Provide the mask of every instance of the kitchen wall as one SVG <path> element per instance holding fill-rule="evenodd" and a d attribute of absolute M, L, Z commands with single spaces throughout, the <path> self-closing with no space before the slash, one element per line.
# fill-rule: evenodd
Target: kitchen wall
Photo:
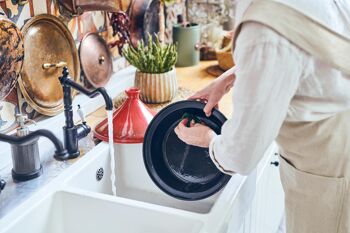
<path fill-rule="evenodd" d="M 14 22 L 20 28 L 33 16 L 46 13 L 59 16 L 58 8 L 54 1 L 55 0 L 31 0 L 27 1 L 21 0 L 0 0 L 0 6 L 2 10 L 10 20 Z M 77 44 L 87 32 L 101 32 L 101 34 L 107 42 L 115 39 L 112 35 L 112 30 L 109 24 L 108 18 L 105 12 L 86 12 L 86 13 L 69 21 L 67 25 L 71 33 Z M 18 88 L 13 90 L 10 94 L 4 101 L 0 101 L 0 132 L 8 132 L 16 126 L 14 114 L 21 109 L 21 112 L 26 114 L 30 118 L 34 118 L 38 116 L 38 113 L 34 111 L 26 101 L 20 92 Z M 116 71 L 126 67 L 127 63 L 120 59 L 120 62 L 115 62 L 116 66 L 114 68 Z M 116 59 L 120 57 L 117 47 L 112 50 L 113 57 Z"/>
<path fill-rule="evenodd" d="M 35 15 L 46 13 L 51 14 L 58 16 L 59 14 L 58 9 L 53 0 L 33 0 L 23 5 L 19 4 L 20 0 L 2 0 L 0 5 L 6 14 L 9 19 L 16 23 L 18 27 L 22 27 L 26 21 Z M 106 31 L 105 23 L 109 23 L 105 19 L 105 14 L 102 12 L 88 12 L 79 17 L 74 18 L 68 23 L 68 27 L 71 32 L 73 36 L 77 41 L 81 39 L 85 32 L 90 31 Z M 3 3 L 6 2 L 6 4 Z"/>
<path fill-rule="evenodd" d="M 46 13 L 59 16 L 58 8 L 54 0 L 31 0 L 27 1 L 23 0 L 0 0 L 0 6 L 8 18 L 21 28 L 32 16 Z M 67 25 L 77 44 L 87 32 L 101 32 L 101 34 L 108 43 L 116 39 L 112 35 L 112 30 L 109 24 L 107 13 L 103 12 L 87 12 L 82 15 L 74 18 L 69 21 Z M 14 90 L 6 99 L 5 101 L 0 101 L 0 132 L 8 132 L 16 126 L 15 121 L 14 114 L 21 109 L 21 112 L 26 114 L 31 118 L 36 118 L 38 115 L 25 100 L 19 91 Z M 178 0 L 173 4 L 166 7 L 166 29 L 167 43 L 172 41 L 172 25 L 177 22 L 177 15 L 185 13 L 185 0 Z M 215 12 L 222 12 L 221 5 L 222 0 L 219 0 L 220 4 L 213 2 L 208 4 L 204 1 L 200 2 L 197 0 L 188 1 L 190 8 L 190 15 L 195 22 L 202 23 L 201 16 L 213 7 L 215 7 Z M 127 65 L 123 59 L 117 59 L 120 58 L 117 48 L 112 50 L 113 56 L 117 62 L 115 62 L 116 65 L 114 69 L 116 71 L 125 68 Z M 145 3 L 147 5 L 152 1 L 160 1 L 158 0 L 131 0 L 124 2 L 139 3 Z M 158 14 L 154 14 L 154 18 L 158 16 Z M 141 15 L 145 13 L 141 11 Z M 125 11 L 128 9 L 122 9 Z"/>

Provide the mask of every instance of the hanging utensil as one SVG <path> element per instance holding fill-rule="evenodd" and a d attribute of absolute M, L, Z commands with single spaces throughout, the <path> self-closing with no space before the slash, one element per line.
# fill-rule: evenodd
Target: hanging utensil
<path fill-rule="evenodd" d="M 84 36 L 81 42 L 79 48 L 79 54 L 82 71 L 82 79 L 85 86 L 89 88 L 92 87 L 96 88 L 105 86 L 107 84 L 111 77 L 113 69 L 112 57 L 107 44 L 103 38 L 96 33 L 89 33 Z"/>
<path fill-rule="evenodd" d="M 57 114 L 63 111 L 63 94 L 61 85 L 58 79 L 62 72 L 61 68 L 64 63 L 66 63 L 74 80 L 78 81 L 80 77 L 80 69 L 78 53 L 76 47 L 75 42 L 68 28 L 55 16 L 46 14 L 35 16 L 28 21 L 22 29 L 25 45 L 24 43 L 25 56 L 23 69 L 18 83 L 22 94 L 30 106 L 38 112 L 45 115 L 52 116 Z"/>
<path fill-rule="evenodd" d="M 15 87 L 21 71 L 22 70 L 24 55 L 24 44 L 23 37 L 21 32 L 14 23 L 9 20 L 1 18 L 0 21 L 0 44 L 1 42 L 0 54 L 0 100 L 3 100 L 12 90 Z"/>

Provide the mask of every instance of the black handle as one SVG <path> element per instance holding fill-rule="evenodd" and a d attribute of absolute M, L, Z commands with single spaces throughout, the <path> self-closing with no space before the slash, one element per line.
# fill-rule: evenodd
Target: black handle
<path fill-rule="evenodd" d="M 279 162 L 278 161 L 275 161 L 270 163 L 271 165 L 275 165 L 277 168 L 279 166 Z"/>

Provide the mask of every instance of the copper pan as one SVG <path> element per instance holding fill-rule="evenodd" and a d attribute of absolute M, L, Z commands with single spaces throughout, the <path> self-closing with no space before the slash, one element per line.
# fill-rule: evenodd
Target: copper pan
<path fill-rule="evenodd" d="M 100 36 L 96 33 L 89 33 L 84 36 L 81 42 L 79 48 L 79 54 L 82 72 L 82 78 L 84 81 L 84 85 L 89 88 L 92 87 L 96 88 L 105 86 L 107 84 L 111 77 L 113 69 L 112 57 L 107 44 L 105 40 Z"/>

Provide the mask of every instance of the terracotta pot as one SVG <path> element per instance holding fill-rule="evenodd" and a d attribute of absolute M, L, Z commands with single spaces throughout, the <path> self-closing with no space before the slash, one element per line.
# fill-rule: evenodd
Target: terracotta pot
<path fill-rule="evenodd" d="M 177 82 L 175 68 L 170 71 L 165 73 L 156 74 L 158 73 L 143 73 L 137 70 L 135 77 L 135 87 L 141 90 L 140 98 L 143 102 L 148 103 L 162 103 L 171 101 L 176 95 L 178 87 Z"/>

